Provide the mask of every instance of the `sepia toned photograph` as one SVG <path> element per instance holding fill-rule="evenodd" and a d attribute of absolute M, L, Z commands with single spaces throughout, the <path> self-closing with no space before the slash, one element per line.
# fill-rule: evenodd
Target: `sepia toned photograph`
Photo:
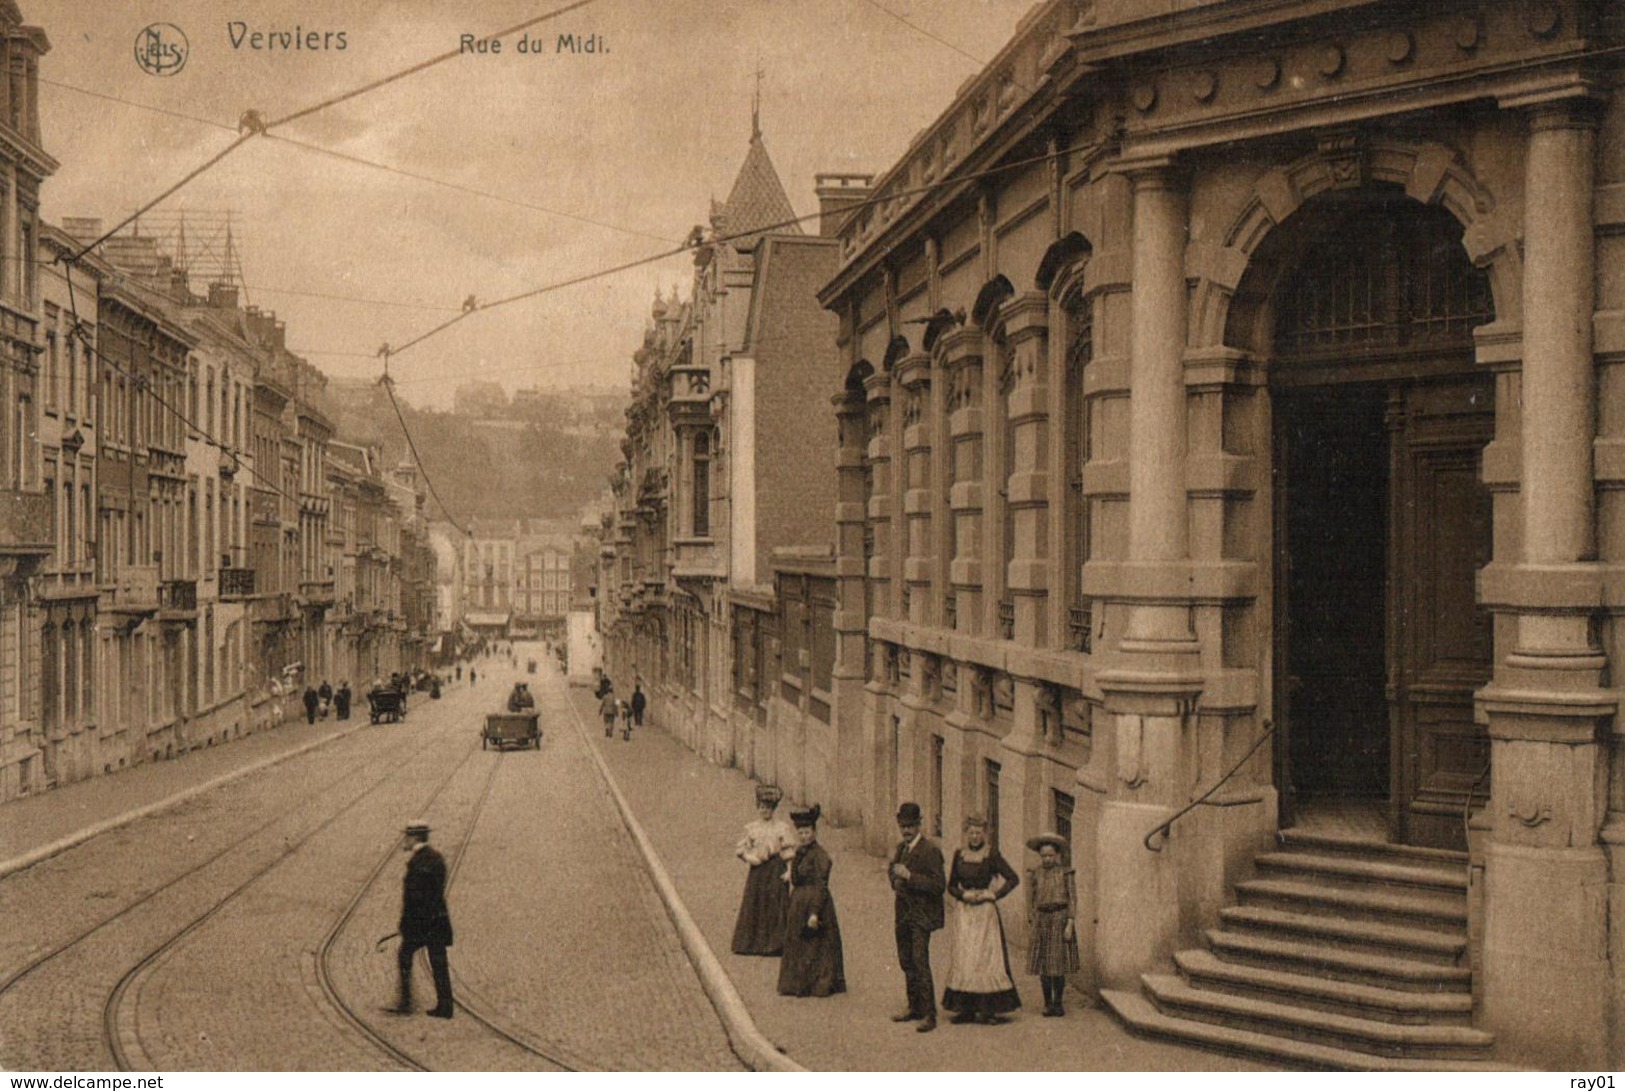
<path fill-rule="evenodd" d="M 186 1074 L 332 1075 L 650 1073 L 1111 1073 L 1107 1083 L 1394 1071 L 1609 1091 L 1625 1063 L 1625 323 L 1625 4 L 1597 0 L 0 0 L 0 1065 L 14 1089 L 187 1089 Z"/>

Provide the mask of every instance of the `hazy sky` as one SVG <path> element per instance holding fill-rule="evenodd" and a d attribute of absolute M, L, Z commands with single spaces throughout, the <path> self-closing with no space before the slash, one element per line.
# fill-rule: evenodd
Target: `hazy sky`
<path fill-rule="evenodd" d="M 508 203 L 446 189 L 263 138 L 253 140 L 159 207 L 197 214 L 232 209 L 249 299 L 287 319 L 290 345 L 335 376 L 376 376 L 379 344 L 399 345 L 451 316 L 467 296 L 490 300 L 658 252 L 707 219 L 710 197 L 725 197 L 748 145 L 755 70 L 762 68 L 762 123 L 767 146 L 799 213 L 813 213 L 815 171 L 885 169 L 946 106 L 961 83 L 1001 48 L 1032 0 L 595 0 L 583 9 L 535 28 L 546 50 L 462 56 L 277 131 L 285 136 L 508 198 Z M 62 165 L 43 190 L 44 217 L 100 216 L 111 226 L 230 142 L 243 110 L 275 118 L 457 46 L 462 34 L 484 35 L 562 6 L 563 0 L 228 0 L 20 0 L 26 21 L 44 28 L 54 46 L 42 63 L 42 78 L 130 102 L 216 121 L 221 128 L 42 84 L 41 122 L 45 147 Z M 499 378 L 507 385 L 624 387 L 655 290 L 690 283 L 690 261 L 675 258 L 471 318 L 394 360 L 401 393 L 420 405 L 448 405 L 454 385 L 470 377 Z M 154 21 L 177 25 L 191 45 L 185 68 L 170 77 L 149 75 L 135 62 L 136 35 Z M 329 33 L 327 50 L 252 49 L 248 33 Z M 559 56 L 553 44 L 564 31 L 600 35 L 608 53 Z M 877 4 L 927 29 L 964 53 L 903 25 Z M 340 302 L 293 291 L 385 302 Z"/>

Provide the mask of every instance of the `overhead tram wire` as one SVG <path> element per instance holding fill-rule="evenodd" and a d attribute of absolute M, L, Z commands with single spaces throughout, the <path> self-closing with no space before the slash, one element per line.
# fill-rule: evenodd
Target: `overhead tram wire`
<path fill-rule="evenodd" d="M 391 350 L 386 344 L 381 351 L 384 362 L 384 371 L 379 381 L 385 390 L 402 429 L 415 463 L 422 474 L 427 488 L 450 523 L 467 537 L 472 538 L 472 532 L 457 521 L 436 490 L 431 477 L 421 457 L 393 390 L 393 381 L 388 369 Z"/>
<path fill-rule="evenodd" d="M 665 236 L 616 224 L 584 215 L 526 201 L 410 170 L 387 163 L 325 147 L 278 133 L 264 133 L 268 139 L 292 145 L 310 152 L 417 181 L 430 185 L 512 206 L 583 223 L 624 234 L 637 236 L 663 242 L 674 241 Z M 198 115 L 175 111 L 95 91 L 72 84 L 41 77 L 40 82 L 97 99 L 189 121 L 230 132 L 236 131 L 231 125 Z"/>
<path fill-rule="evenodd" d="M 147 202 L 128 217 L 71 256 L 70 261 L 76 261 L 148 211 L 213 167 L 254 137 L 267 134 L 272 130 L 346 102 L 460 56 L 462 52 L 460 47 L 423 60 L 389 75 L 269 121 L 263 119 L 257 110 L 246 110 L 240 120 L 236 139 L 156 197 Z M 485 36 L 489 39 L 501 39 L 587 6 L 597 0 L 575 0 L 571 3 Z"/>
<path fill-rule="evenodd" d="M 488 302 L 465 306 L 462 312 L 390 350 L 391 356 L 397 356 L 477 314 L 641 267 L 697 250 L 705 246 L 773 232 L 822 218 L 822 211 L 794 217 L 752 229 L 698 241 L 692 241 L 661 252 L 555 282 Z M 841 208 L 844 215 L 904 197 L 915 196 L 976 181 L 1070 155 L 1071 149 L 1059 148 L 1054 151 L 920 186 L 904 188 L 854 202 Z"/>

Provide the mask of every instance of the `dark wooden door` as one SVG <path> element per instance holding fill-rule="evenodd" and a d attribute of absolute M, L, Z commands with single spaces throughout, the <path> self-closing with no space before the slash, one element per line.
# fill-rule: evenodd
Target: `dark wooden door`
<path fill-rule="evenodd" d="M 1385 696 L 1386 617 L 1390 439 L 1385 423 L 1386 385 L 1353 383 L 1279 393 L 1275 404 L 1277 448 L 1276 670 L 1277 755 L 1282 773 L 1282 821 L 1295 822 L 1299 804 L 1361 800 L 1379 806 L 1389 797 L 1391 739 Z"/>
<path fill-rule="evenodd" d="M 1491 674 L 1492 635 L 1489 615 L 1477 605 L 1476 572 L 1491 556 L 1491 502 L 1480 473 L 1482 451 L 1494 432 L 1493 386 L 1487 377 L 1413 384 L 1395 389 L 1390 401 L 1390 423 L 1393 428 L 1388 646 L 1388 694 L 1395 755 L 1391 804 L 1395 831 L 1405 843 L 1454 848 L 1465 848 L 1464 807 L 1487 765 L 1490 748 L 1484 728 L 1473 721 L 1473 694 Z"/>

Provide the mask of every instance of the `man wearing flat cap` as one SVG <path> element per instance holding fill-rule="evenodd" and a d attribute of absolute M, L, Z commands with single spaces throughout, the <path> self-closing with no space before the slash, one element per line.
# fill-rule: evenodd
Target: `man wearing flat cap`
<path fill-rule="evenodd" d="M 906 979 L 908 1009 L 892 1018 L 898 1022 L 919 1020 L 916 1030 L 923 1033 L 936 1029 L 937 1013 L 929 950 L 931 933 L 943 927 L 945 878 L 942 851 L 922 833 L 922 811 L 916 803 L 904 802 L 896 813 L 901 839 L 892 856 L 889 869 L 890 882 L 895 894 L 895 933 L 899 962 Z"/>
<path fill-rule="evenodd" d="M 426 822 L 415 821 L 405 826 L 403 850 L 410 853 L 404 877 L 402 910 L 399 924 L 400 942 L 397 957 L 399 984 L 398 999 L 393 1011 L 400 1014 L 409 1014 L 413 1011 L 411 981 L 413 956 L 420 947 L 427 950 L 436 990 L 436 1005 L 427 1014 L 440 1018 L 450 1019 L 454 1011 L 447 948 L 453 944 L 453 932 L 445 896 L 448 874 L 444 857 L 428 844 L 430 828 Z"/>

